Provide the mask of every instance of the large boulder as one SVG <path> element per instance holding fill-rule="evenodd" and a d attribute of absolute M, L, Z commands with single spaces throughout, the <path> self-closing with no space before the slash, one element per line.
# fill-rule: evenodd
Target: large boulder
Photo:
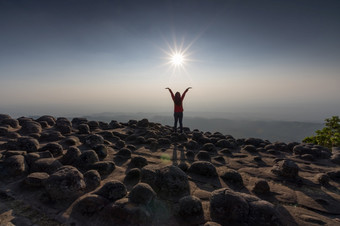
<path fill-rule="evenodd" d="M 191 195 L 183 197 L 179 200 L 179 215 L 185 219 L 189 218 L 190 219 L 194 218 L 192 217 L 203 218 L 204 216 L 202 204 L 200 199 L 194 196 L 189 196 Z"/>
<path fill-rule="evenodd" d="M 40 124 L 41 123 L 39 123 L 35 121 L 29 120 L 25 120 L 27 121 L 22 121 L 22 123 L 20 123 L 22 127 L 20 130 L 21 133 L 26 134 L 34 134 L 38 133 L 38 134 L 42 132 L 42 128 Z"/>
<path fill-rule="evenodd" d="M 176 166 L 170 165 L 172 166 L 167 166 L 160 169 L 156 170 L 155 185 L 156 189 L 155 190 L 159 196 L 163 199 L 169 200 L 173 200 L 173 199 L 177 200 L 182 197 L 187 195 L 190 194 L 190 189 L 189 185 L 188 176 L 181 169 Z"/>
<path fill-rule="evenodd" d="M 132 158 L 129 164 L 130 167 L 135 168 L 133 167 L 137 168 L 141 168 L 147 165 L 148 165 L 148 163 L 147 159 L 141 156 L 136 156 Z"/>
<path fill-rule="evenodd" d="M 88 145 L 92 148 L 96 146 L 96 145 L 103 144 L 104 144 L 104 138 L 101 136 L 97 134 L 92 134 L 88 136 L 87 135 L 85 142 Z"/>
<path fill-rule="evenodd" d="M 47 192 L 53 200 L 58 200 L 73 199 L 78 197 L 84 193 L 86 186 L 83 175 L 79 170 L 72 166 L 64 166 L 60 168 L 47 179 L 44 184 Z"/>
<path fill-rule="evenodd" d="M 37 119 L 38 122 L 42 122 L 43 121 L 48 122 L 46 123 L 50 126 L 54 126 L 56 122 L 56 120 L 53 116 L 45 115 Z"/>
<path fill-rule="evenodd" d="M 19 123 L 18 120 L 14 119 L 10 118 L 12 119 L 3 119 L 0 123 L 2 125 L 7 125 L 13 128 L 17 128 L 19 127 Z"/>
<path fill-rule="evenodd" d="M 99 161 L 94 163 L 88 166 L 90 167 L 88 168 L 92 169 L 97 170 L 101 176 L 106 176 L 110 174 L 114 171 L 116 167 L 114 162 L 112 161 Z"/>
<path fill-rule="evenodd" d="M 113 180 L 105 183 L 99 190 L 94 193 L 107 199 L 112 202 L 113 202 L 126 196 L 127 192 L 127 190 L 124 184 L 119 181 L 115 180 Z"/>
<path fill-rule="evenodd" d="M 94 163 L 99 161 L 98 155 L 97 155 L 95 151 L 91 150 L 87 151 L 84 151 L 78 158 L 76 162 L 77 165 L 82 168 L 86 168 L 90 165 Z"/>
<path fill-rule="evenodd" d="M 295 145 L 293 149 L 293 153 L 296 155 L 303 156 L 301 155 L 308 154 L 312 155 L 316 158 L 322 158 L 322 159 L 331 157 L 331 152 L 328 148 L 320 146 L 321 145 L 305 144 L 298 144 L 300 145 Z"/>
<path fill-rule="evenodd" d="M 233 143 L 232 143 L 226 139 L 221 139 L 217 141 L 215 145 L 216 147 L 225 148 L 232 148 L 234 147 Z"/>
<path fill-rule="evenodd" d="M 135 185 L 140 182 L 142 174 L 141 176 L 141 170 L 137 168 L 132 168 L 134 169 L 129 170 L 126 175 L 124 179 L 124 183 L 128 185 L 133 185 L 131 186 Z"/>
<path fill-rule="evenodd" d="M 237 193 L 225 188 L 221 188 L 223 189 L 215 190 L 212 194 L 210 200 L 210 215 L 212 220 L 217 222 L 223 225 L 246 225 L 248 217 L 249 211 L 249 205 L 247 201 L 243 197 Z"/>
<path fill-rule="evenodd" d="M 129 194 L 129 201 L 138 204 L 149 205 L 153 200 L 155 198 L 156 194 L 152 188 L 151 187 L 151 186 L 145 183 L 138 183 L 138 184 L 134 186 Z"/>
<path fill-rule="evenodd" d="M 270 192 L 270 188 L 268 183 L 267 181 L 263 179 L 260 179 L 256 181 L 254 186 L 253 191 L 254 192 L 258 194 L 265 194 Z"/>
<path fill-rule="evenodd" d="M 99 158 L 100 159 L 104 159 L 107 155 L 108 151 L 106 146 L 103 144 L 99 144 L 95 146 L 94 145 L 93 149 L 97 154 Z"/>
<path fill-rule="evenodd" d="M 65 138 L 59 131 L 55 131 L 53 130 L 51 131 L 46 131 L 42 132 L 40 137 L 39 140 L 41 141 L 52 142 L 61 140 Z"/>
<path fill-rule="evenodd" d="M 188 172 L 203 176 L 208 177 L 217 177 L 218 175 L 215 166 L 211 163 L 207 161 L 196 161 L 189 167 Z"/>
<path fill-rule="evenodd" d="M 227 169 L 229 170 L 225 170 L 220 177 L 227 183 L 231 183 L 236 185 L 243 186 L 243 181 L 242 177 L 237 171 L 232 169 Z"/>
<path fill-rule="evenodd" d="M 63 147 L 59 144 L 55 142 L 52 142 L 45 145 L 45 146 L 39 149 L 39 151 L 48 151 L 55 157 L 59 156 L 63 154 Z"/>
<path fill-rule="evenodd" d="M 143 119 L 137 122 L 137 127 L 143 127 L 141 128 L 145 127 L 144 128 L 149 126 L 149 122 L 148 119 Z"/>
<path fill-rule="evenodd" d="M 71 207 L 72 211 L 70 216 L 79 220 L 84 220 L 84 216 L 89 218 L 94 216 L 95 215 L 100 213 L 109 202 L 108 200 L 101 196 L 94 194 L 89 194 L 80 198 L 73 203 Z"/>
<path fill-rule="evenodd" d="M 33 172 L 45 172 L 49 174 L 51 174 L 58 170 L 62 165 L 57 159 L 53 158 L 40 158 L 42 159 L 37 159 L 32 165 L 31 163 L 31 167 L 30 171 Z"/>
<path fill-rule="evenodd" d="M 214 144 L 210 143 L 205 143 L 202 148 L 202 150 L 204 150 L 210 153 L 214 154 L 218 151 L 217 150 Z"/>
<path fill-rule="evenodd" d="M 86 124 L 81 124 L 77 127 L 78 129 L 78 133 L 81 134 L 90 134 L 90 127 Z"/>
<path fill-rule="evenodd" d="M 298 175 L 299 168 L 295 162 L 291 160 L 283 160 L 278 162 L 273 166 L 272 171 L 275 174 L 284 177 L 293 179 L 297 177 Z"/>
<path fill-rule="evenodd" d="M 6 114 L 0 114 L 0 122 L 5 119 L 11 119 L 11 116 Z"/>
<path fill-rule="evenodd" d="M 123 148 L 119 150 L 116 155 L 122 158 L 127 159 L 131 158 L 131 150 L 130 150 L 127 148 Z"/>
<path fill-rule="evenodd" d="M 17 141 L 18 149 L 20 150 L 24 150 L 28 152 L 36 152 L 39 148 L 39 144 L 38 140 L 35 139 L 30 137 L 19 137 Z"/>
<path fill-rule="evenodd" d="M 84 174 L 84 178 L 86 186 L 86 190 L 89 191 L 91 191 L 95 189 L 100 186 L 101 178 L 100 174 L 95 170 L 89 170 Z"/>
<path fill-rule="evenodd" d="M 83 124 L 87 124 L 88 120 L 86 118 L 76 117 L 77 118 L 73 118 L 71 122 L 74 127 L 76 128 L 80 125 Z"/>
<path fill-rule="evenodd" d="M 22 174 L 27 173 L 28 169 L 27 163 L 26 162 L 24 156 L 20 155 L 14 155 L 7 158 L 6 157 L 4 163 L 5 167 L 5 171 L 11 176 L 17 176 Z"/>
<path fill-rule="evenodd" d="M 211 159 L 209 152 L 205 151 L 199 151 L 197 155 L 197 158 L 201 161 L 209 161 L 210 163 Z"/>
<path fill-rule="evenodd" d="M 249 145 L 254 145 L 255 147 L 259 147 L 261 143 L 265 143 L 264 142 L 262 139 L 256 138 L 247 138 L 246 140 L 245 138 L 244 144 Z"/>
<path fill-rule="evenodd" d="M 81 154 L 81 152 L 78 148 L 74 147 L 70 147 L 63 156 L 60 160 L 60 162 L 64 164 L 65 165 L 72 165 L 77 162 L 78 159 Z"/>
<path fill-rule="evenodd" d="M 98 121 L 90 121 L 86 124 L 89 126 L 91 132 L 96 130 L 99 129 L 99 125 Z"/>

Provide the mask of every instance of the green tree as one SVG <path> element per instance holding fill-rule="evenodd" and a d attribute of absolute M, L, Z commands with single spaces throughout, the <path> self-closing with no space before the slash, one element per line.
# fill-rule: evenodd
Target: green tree
<path fill-rule="evenodd" d="M 328 148 L 335 147 L 340 147 L 340 120 L 339 116 L 332 116 L 332 118 L 329 118 L 325 119 L 325 126 L 323 129 L 315 131 L 316 135 L 304 138 L 303 142 L 308 143 L 312 143 L 317 144 L 328 147 Z"/>

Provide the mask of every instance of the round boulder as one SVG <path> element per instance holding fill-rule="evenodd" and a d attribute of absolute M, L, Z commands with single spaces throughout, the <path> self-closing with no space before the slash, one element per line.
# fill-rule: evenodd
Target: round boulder
<path fill-rule="evenodd" d="M 148 119 L 143 119 L 137 122 L 137 127 L 144 127 L 144 128 L 149 126 L 149 122 Z"/>
<path fill-rule="evenodd" d="M 5 158 L 4 165 L 5 165 L 5 169 L 8 173 L 9 175 L 13 176 L 17 176 L 25 173 L 28 171 L 28 167 L 26 162 L 24 156 L 20 155 L 14 155 L 7 158 Z"/>
<path fill-rule="evenodd" d="M 127 184 L 131 185 L 132 184 L 136 184 L 140 182 L 141 178 L 141 170 L 137 168 L 134 168 L 129 171 L 128 172 L 125 177 L 124 179 L 124 183 Z"/>
<path fill-rule="evenodd" d="M 56 121 L 56 119 L 52 116 L 44 115 L 37 119 L 38 122 L 42 122 L 43 121 L 47 122 L 49 126 L 54 126 Z"/>
<path fill-rule="evenodd" d="M 181 169 L 176 166 L 170 165 L 172 166 L 167 166 L 162 168 L 158 170 L 156 170 L 155 185 L 157 189 L 156 191 L 159 196 L 164 199 L 171 199 L 169 200 L 180 198 L 189 194 L 190 194 L 190 189 L 189 185 L 188 176 Z"/>
<path fill-rule="evenodd" d="M 156 194 L 152 188 L 151 187 L 151 186 L 145 183 L 138 183 L 138 184 L 134 186 L 129 194 L 129 201 L 138 204 L 147 205 L 151 203 L 155 197 L 156 195 Z"/>
<path fill-rule="evenodd" d="M 96 214 L 97 214 L 104 209 L 104 208 L 109 202 L 108 200 L 98 195 L 93 194 L 89 194 L 89 195 L 84 196 L 77 200 L 72 205 L 72 209 L 71 216 L 77 219 L 78 218 L 81 220 L 85 220 L 82 218 L 87 217 L 91 217 Z"/>
<path fill-rule="evenodd" d="M 90 150 L 82 153 L 79 157 L 77 161 L 77 164 L 81 167 L 87 167 L 89 165 L 99 161 L 98 155 L 97 155 L 95 151 L 91 150 Z"/>
<path fill-rule="evenodd" d="M 86 189 L 87 191 L 91 191 L 95 189 L 99 186 L 100 186 L 101 178 L 100 174 L 95 170 L 88 170 L 84 175 L 84 180 L 86 185 Z"/>
<path fill-rule="evenodd" d="M 193 216 L 203 217 L 203 211 L 202 204 L 200 199 L 194 196 L 189 196 L 191 195 L 183 197 L 179 200 L 179 215 L 185 218 Z"/>
<path fill-rule="evenodd" d="M 135 156 L 137 157 L 133 157 L 130 162 L 130 167 L 142 168 L 147 165 L 148 165 L 148 162 L 146 158 L 139 156 Z"/>
<path fill-rule="evenodd" d="M 249 202 L 249 208 L 248 225 L 275 225 L 280 226 L 278 225 L 283 225 L 276 210 L 274 205 L 266 201 L 262 200 L 258 200 L 258 201 Z"/>
<path fill-rule="evenodd" d="M 31 167 L 30 171 L 33 172 L 47 172 L 45 173 L 51 174 L 58 170 L 62 165 L 57 159 L 53 158 L 39 158 L 41 159 L 37 159 L 32 165 L 31 163 Z"/>
<path fill-rule="evenodd" d="M 90 129 L 90 131 L 94 131 L 98 129 L 99 129 L 99 123 L 96 121 L 90 121 L 87 123 Z"/>
<path fill-rule="evenodd" d="M 203 145 L 202 150 L 204 150 L 210 153 L 216 153 L 217 151 L 217 150 L 214 144 L 210 143 L 207 143 Z"/>
<path fill-rule="evenodd" d="M 197 155 L 197 158 L 201 161 L 208 161 L 210 162 L 211 160 L 211 156 L 210 158 L 209 152 L 205 151 L 199 151 Z"/>
<path fill-rule="evenodd" d="M 70 147 L 66 152 L 65 155 L 59 160 L 65 165 L 71 165 L 75 163 L 81 154 L 81 152 L 78 148 L 74 147 Z"/>
<path fill-rule="evenodd" d="M 221 188 L 223 189 L 215 190 L 212 194 L 210 200 L 210 215 L 212 220 L 222 224 L 223 226 L 227 221 L 231 225 L 246 225 L 248 217 L 249 210 L 249 206 L 246 200 L 242 196 L 237 193 L 225 188 Z"/>
<path fill-rule="evenodd" d="M 29 134 L 38 133 L 38 134 L 42 132 L 42 128 L 40 124 L 41 123 L 36 122 L 31 120 L 32 121 L 26 120 L 28 121 L 22 121 L 24 122 L 20 125 L 22 126 L 20 130 L 21 132 L 25 134 Z"/>
<path fill-rule="evenodd" d="M 81 134 L 90 134 L 90 127 L 86 124 L 80 124 L 78 127 L 78 133 Z"/>
<path fill-rule="evenodd" d="M 5 119 L 1 121 L 0 124 L 3 125 L 7 125 L 13 128 L 17 128 L 19 127 L 19 123 L 18 120 L 14 119 Z"/>
<path fill-rule="evenodd" d="M 127 192 L 125 185 L 119 181 L 115 180 L 113 180 L 105 183 L 95 194 L 99 195 L 113 202 L 126 196 Z"/>
<path fill-rule="evenodd" d="M 263 194 L 268 193 L 270 192 L 270 188 L 267 181 L 263 179 L 260 179 L 256 181 L 254 186 L 253 191 L 254 192 L 258 194 Z"/>
<path fill-rule="evenodd" d="M 225 170 L 220 177 L 227 183 L 230 182 L 233 184 L 234 184 L 238 185 L 243 186 L 243 181 L 242 177 L 237 171 L 232 169 L 227 169 L 229 170 Z"/>
<path fill-rule="evenodd" d="M 21 150 L 24 150 L 28 152 L 36 152 L 39 148 L 39 144 L 38 140 L 35 139 L 27 136 L 28 137 L 24 136 L 26 137 L 19 137 L 17 141 L 18 148 Z"/>
<path fill-rule="evenodd" d="M 48 151 L 55 157 L 59 156 L 63 154 L 63 147 L 59 144 L 55 142 L 52 142 L 45 145 L 45 146 L 39 149 L 39 151 Z"/>
<path fill-rule="evenodd" d="M 101 176 L 106 176 L 110 174 L 114 171 L 116 167 L 114 162 L 112 161 L 99 161 L 90 165 L 89 168 L 93 169 L 98 171 Z"/>
<path fill-rule="evenodd" d="M 218 176 L 215 166 L 211 163 L 206 161 L 196 161 L 189 167 L 188 171 L 191 173 L 192 173 L 207 177 L 214 177 Z"/>
<path fill-rule="evenodd" d="M 97 154 L 100 159 L 104 159 L 107 155 L 107 149 L 105 145 L 103 144 L 99 144 L 95 146 L 94 145 L 93 149 Z"/>
<path fill-rule="evenodd" d="M 215 147 L 226 148 L 233 148 L 233 145 L 226 139 L 221 139 L 217 141 L 215 145 L 217 146 Z"/>
<path fill-rule="evenodd" d="M 123 158 L 127 158 L 125 159 L 131 158 L 131 150 L 130 150 L 127 148 L 122 148 L 122 149 L 118 151 L 116 155 L 121 157 Z"/>
<path fill-rule="evenodd" d="M 83 194 L 86 186 L 83 175 L 79 170 L 72 166 L 64 166 L 60 168 L 47 179 L 44 184 L 46 190 L 52 199 L 56 200 L 73 199 L 78 197 Z"/>
<path fill-rule="evenodd" d="M 295 179 L 298 175 L 299 168 L 296 163 L 291 160 L 284 160 L 280 161 L 273 166 L 272 171 L 275 174 L 283 177 Z"/>
<path fill-rule="evenodd" d="M 85 143 L 91 147 L 91 148 L 94 147 L 99 144 L 104 144 L 104 138 L 101 136 L 97 134 L 92 134 L 88 136 L 87 135 Z"/>

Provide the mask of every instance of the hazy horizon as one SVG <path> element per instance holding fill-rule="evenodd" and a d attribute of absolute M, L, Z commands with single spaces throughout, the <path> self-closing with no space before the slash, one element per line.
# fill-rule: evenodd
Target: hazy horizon
<path fill-rule="evenodd" d="M 173 104 L 166 87 L 183 92 L 186 87 L 192 86 L 184 101 L 184 117 L 195 114 L 224 115 L 245 115 L 257 119 L 323 122 L 324 119 L 340 113 L 340 13 L 340 1 L 271 1 L 267 0 L 253 1 L 176 1 L 172 0 L 160 1 L 43 1 L 39 0 L 25 1 L 0 0 L 0 112 L 12 115 L 88 115 L 102 112 L 149 113 L 173 113 Z M 186 57 L 181 68 L 169 64 L 171 50 L 182 51 Z"/>

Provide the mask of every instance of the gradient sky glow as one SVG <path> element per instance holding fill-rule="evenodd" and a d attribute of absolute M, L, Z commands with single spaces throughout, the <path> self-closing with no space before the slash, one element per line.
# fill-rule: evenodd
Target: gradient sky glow
<path fill-rule="evenodd" d="M 0 112 L 15 115 L 22 114 L 80 115 L 102 112 L 171 112 L 173 108 L 169 93 L 163 88 L 168 87 L 183 92 L 187 86 L 193 86 L 185 99 L 184 110 L 190 112 L 244 112 L 273 119 L 322 121 L 327 117 L 340 114 L 340 0 L 281 0 L 233 1 L 226 0 L 158 1 L 139 1 L 49 0 L 0 0 Z M 187 60 L 183 67 L 174 69 L 167 54 L 177 48 L 187 49 Z"/>

